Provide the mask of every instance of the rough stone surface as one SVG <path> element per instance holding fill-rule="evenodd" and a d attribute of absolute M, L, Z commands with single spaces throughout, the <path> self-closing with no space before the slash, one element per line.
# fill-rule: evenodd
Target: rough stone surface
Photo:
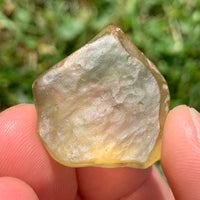
<path fill-rule="evenodd" d="M 33 84 L 33 93 L 38 116 L 38 132 L 44 144 L 47 148 L 50 154 L 59 162 L 65 165 L 74 167 L 89 166 L 115 167 L 124 166 L 143 168 L 148 167 L 160 158 L 160 145 L 164 121 L 169 109 L 169 96 L 168 87 L 163 77 L 149 59 L 144 56 L 127 38 L 119 28 L 110 26 L 105 29 L 90 42 L 40 76 Z"/>

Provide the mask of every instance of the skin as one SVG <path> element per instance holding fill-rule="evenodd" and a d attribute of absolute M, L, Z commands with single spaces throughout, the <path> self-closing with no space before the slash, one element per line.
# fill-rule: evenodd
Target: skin
<path fill-rule="evenodd" d="M 200 145 L 198 137 L 198 132 L 200 129 L 200 114 L 196 112 L 196 121 L 194 124 L 192 116 L 187 106 L 179 106 L 170 111 L 166 120 L 163 138 L 161 163 L 168 181 L 171 189 L 165 182 L 155 166 L 145 169 L 121 168 L 115 168 L 111 169 L 92 167 L 78 168 L 76 169 L 63 166 L 52 159 L 44 148 L 37 134 L 37 118 L 34 105 L 28 104 L 22 104 L 10 108 L 0 113 L 0 199 L 15 200 L 21 200 L 25 199 L 34 200 L 40 199 L 41 200 L 84 200 L 144 200 L 148 199 L 157 200 L 185 200 L 191 199 L 195 200 L 200 199 L 200 192 L 199 188 L 200 180 Z"/>

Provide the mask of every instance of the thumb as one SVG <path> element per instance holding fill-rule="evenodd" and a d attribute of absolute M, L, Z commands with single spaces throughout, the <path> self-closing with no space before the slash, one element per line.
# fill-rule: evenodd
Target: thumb
<path fill-rule="evenodd" d="M 200 192 L 199 188 L 200 184 L 200 125 L 200 114 L 195 109 L 184 106 L 179 106 L 171 110 L 166 120 L 163 137 L 162 156 L 162 161 L 161 159 L 163 169 L 176 200 L 186 200 L 190 199 L 195 200 L 200 200 Z"/>

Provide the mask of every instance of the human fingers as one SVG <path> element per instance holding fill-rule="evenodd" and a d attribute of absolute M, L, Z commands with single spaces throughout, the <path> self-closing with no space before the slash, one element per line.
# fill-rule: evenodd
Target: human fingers
<path fill-rule="evenodd" d="M 65 167 L 59 164 L 51 158 L 47 152 L 44 148 L 38 137 L 36 129 L 37 119 L 36 113 L 34 105 L 26 104 L 18 105 L 10 108 L 1 113 L 0 114 L 0 176 L 9 176 L 16 177 L 23 180 L 31 186 L 35 191 L 40 199 L 48 200 L 63 199 L 75 199 L 76 194 L 77 190 L 76 178 L 74 169 Z"/>
<path fill-rule="evenodd" d="M 162 153 L 162 166 L 166 176 L 175 196 L 176 200 L 186 200 L 190 199 L 195 200 L 199 200 L 200 198 L 200 161 L 200 114 L 196 110 L 192 109 L 191 110 L 186 106 L 178 106 L 171 111 L 167 117 L 164 129 Z"/>
<path fill-rule="evenodd" d="M 22 181 L 16 178 L 10 177 L 0 177 L 0 199 L 3 200 L 39 200 L 35 192 L 34 191 L 29 185 Z"/>
<path fill-rule="evenodd" d="M 173 196 L 168 186 L 163 179 L 155 166 L 145 169 L 137 169 L 124 167 L 120 168 L 101 168 L 95 167 L 77 168 L 77 176 L 79 187 L 79 193 L 82 199 L 93 200 L 118 200 L 116 199 L 125 200 L 144 200 L 151 199 L 158 200 L 156 199 L 163 200 L 174 200 Z"/>

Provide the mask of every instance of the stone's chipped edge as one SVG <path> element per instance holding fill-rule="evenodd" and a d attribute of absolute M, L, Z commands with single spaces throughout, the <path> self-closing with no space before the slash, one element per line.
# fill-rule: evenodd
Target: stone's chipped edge
<path fill-rule="evenodd" d="M 159 71 L 152 61 L 150 61 L 146 56 L 147 63 L 149 64 L 150 68 L 151 71 L 155 78 L 156 78 L 157 82 L 159 81 L 163 83 L 162 84 L 158 84 L 161 94 L 161 103 L 160 105 L 162 105 L 164 104 L 163 108 L 160 106 L 160 118 L 159 116 L 160 122 L 160 126 L 161 128 L 159 136 L 157 140 L 157 142 L 149 158 L 151 157 L 156 161 L 160 160 L 161 154 L 161 140 L 162 138 L 164 125 L 167 114 L 169 112 L 170 106 L 170 95 L 168 86 L 166 81 L 163 76 Z M 147 167 L 152 165 L 153 164 L 147 163 L 146 162 Z M 160 155 L 156 157 L 153 155 L 157 155 L 160 154 Z M 166 115 L 164 116 L 163 117 L 163 112 Z M 162 108 L 162 111 L 161 109 Z M 157 153 L 154 153 L 155 152 Z"/>

